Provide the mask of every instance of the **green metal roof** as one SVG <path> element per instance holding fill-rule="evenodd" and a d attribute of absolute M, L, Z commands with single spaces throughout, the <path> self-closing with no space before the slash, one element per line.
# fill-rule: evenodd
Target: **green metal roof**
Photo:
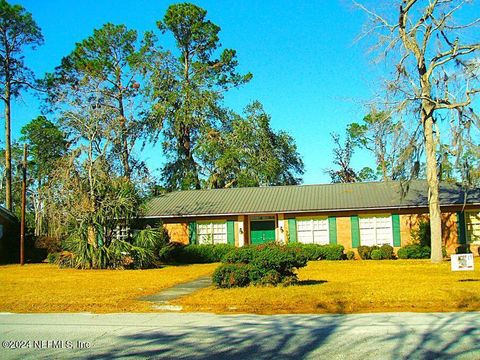
<path fill-rule="evenodd" d="M 179 191 L 165 194 L 152 199 L 147 204 L 144 216 L 161 218 L 176 217 L 226 215 L 281 213 L 308 212 L 327 212 L 372 209 L 395 209 L 428 206 L 427 195 L 428 194 L 426 181 L 412 181 L 407 185 L 396 181 L 385 182 L 349 183 L 313 185 L 261 187 Z M 465 192 L 460 186 L 453 184 L 441 184 L 440 197 L 441 206 L 451 206 L 464 204 L 465 198 Z M 480 205 L 480 188 L 467 191 L 466 203 L 470 205 Z"/>

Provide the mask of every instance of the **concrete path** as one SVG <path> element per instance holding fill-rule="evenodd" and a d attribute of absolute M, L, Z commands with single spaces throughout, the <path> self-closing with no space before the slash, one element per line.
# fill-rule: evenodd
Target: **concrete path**
<path fill-rule="evenodd" d="M 170 301 L 178 298 L 192 293 L 200 289 L 210 286 L 212 283 L 210 276 L 205 276 L 190 282 L 179 284 L 170 288 L 164 290 L 157 294 L 147 296 L 139 298 L 139 300 L 154 302 L 153 308 L 158 310 L 171 311 L 178 311 L 182 310 L 182 307 L 169 305 Z"/>
<path fill-rule="evenodd" d="M 245 315 L 218 315 L 199 313 L 120 314 L 0 314 L 0 359 L 55 359 L 62 358 L 99 359 L 116 359 L 120 358 L 145 359 L 167 358 L 172 359 L 313 359 L 480 359 L 480 312 L 466 313 L 402 313 L 335 315 L 285 315 L 267 316 Z"/>

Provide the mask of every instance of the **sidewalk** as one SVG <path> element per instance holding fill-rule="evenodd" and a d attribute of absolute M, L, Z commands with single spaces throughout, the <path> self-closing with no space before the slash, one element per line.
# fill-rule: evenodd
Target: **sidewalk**
<path fill-rule="evenodd" d="M 204 276 L 206 277 L 201 277 L 193 281 L 176 285 L 176 286 L 166 289 L 157 294 L 147 296 L 139 298 L 139 300 L 148 301 L 154 303 L 153 308 L 158 310 L 173 311 L 181 311 L 183 307 L 179 306 L 174 306 L 169 304 L 170 301 L 192 293 L 200 289 L 208 287 L 212 284 L 210 276 Z"/>

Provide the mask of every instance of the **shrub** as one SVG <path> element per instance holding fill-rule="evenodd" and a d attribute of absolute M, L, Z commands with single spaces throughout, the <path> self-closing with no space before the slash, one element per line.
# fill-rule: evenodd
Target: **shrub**
<path fill-rule="evenodd" d="M 312 261 L 316 260 L 320 260 L 322 255 L 321 245 L 312 244 L 292 243 L 288 245 L 288 246 L 295 249 L 299 249 L 302 253 L 307 259 Z"/>
<path fill-rule="evenodd" d="M 233 264 L 223 264 L 218 267 L 214 272 L 212 278 L 213 282 L 219 287 L 223 288 L 242 287 L 248 286 L 250 282 L 251 265 L 239 263 Z"/>
<path fill-rule="evenodd" d="M 371 248 L 367 246 L 362 246 L 362 245 L 357 248 L 360 258 L 364 260 L 370 259 L 371 252 Z"/>
<path fill-rule="evenodd" d="M 49 264 L 58 264 L 58 261 L 60 256 L 60 252 L 55 252 L 53 253 L 48 253 L 47 257 L 46 259 Z"/>
<path fill-rule="evenodd" d="M 282 246 L 272 243 L 263 245 L 236 248 L 223 257 L 223 263 L 213 277 L 213 282 L 219 287 L 245 286 L 251 283 L 258 285 L 276 285 L 281 283 L 290 284 L 297 281 L 295 269 L 306 266 L 307 262 L 307 258 L 299 247 L 286 246 Z M 247 272 L 249 281 L 248 283 L 244 280 L 245 276 L 245 272 Z M 237 276 L 240 280 L 236 281 Z"/>
<path fill-rule="evenodd" d="M 242 263 L 247 264 L 252 262 L 257 252 L 256 246 L 243 246 L 245 247 L 236 248 L 232 251 L 229 252 L 223 257 L 222 262 L 227 263 Z"/>
<path fill-rule="evenodd" d="M 321 248 L 322 256 L 321 254 L 321 259 L 330 260 L 342 260 L 344 252 L 344 248 L 342 245 L 336 244 L 332 244 L 328 245 L 322 245 Z"/>
<path fill-rule="evenodd" d="M 430 251 L 431 253 L 430 247 L 417 244 L 411 244 L 403 247 L 398 250 L 397 256 L 401 259 L 428 259 L 430 256 Z"/>
<path fill-rule="evenodd" d="M 309 260 L 342 260 L 344 253 L 344 248 L 342 245 L 336 244 L 321 245 L 315 244 L 305 244 L 295 243 L 289 245 L 290 247 L 300 249 L 304 255 Z"/>
<path fill-rule="evenodd" d="M 370 254 L 370 258 L 373 260 L 380 260 L 384 259 L 384 255 L 382 251 L 383 250 L 377 249 L 373 249 Z"/>
<path fill-rule="evenodd" d="M 219 262 L 230 252 L 235 249 L 233 245 L 224 244 L 212 245 L 185 245 L 177 243 L 169 243 L 168 245 L 160 249 L 159 254 L 159 259 L 165 262 L 182 263 L 208 263 Z"/>
<path fill-rule="evenodd" d="M 346 252 L 346 258 L 349 260 L 353 260 L 355 259 L 355 255 L 354 251 L 350 251 L 352 250 Z"/>
<path fill-rule="evenodd" d="M 431 242 L 430 223 L 427 219 L 426 221 L 421 221 L 419 224 L 418 229 L 412 229 L 410 233 L 414 243 L 424 246 L 431 247 Z"/>
<path fill-rule="evenodd" d="M 387 244 L 385 244 L 380 247 L 380 251 L 382 252 L 382 258 L 385 259 L 393 259 L 394 257 L 394 248 L 391 246 Z"/>

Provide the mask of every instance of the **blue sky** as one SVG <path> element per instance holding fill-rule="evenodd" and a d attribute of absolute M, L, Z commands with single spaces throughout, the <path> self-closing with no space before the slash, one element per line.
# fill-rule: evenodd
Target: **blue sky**
<path fill-rule="evenodd" d="M 346 125 L 353 121 L 360 121 L 365 114 L 362 102 L 368 99 L 376 88 L 375 82 L 380 70 L 371 65 L 364 44 L 355 44 L 355 38 L 360 32 L 366 17 L 362 12 L 354 9 L 349 1 L 238 1 L 192 1 L 208 11 L 208 18 L 221 27 L 220 38 L 222 45 L 236 50 L 242 72 L 252 71 L 254 78 L 250 83 L 227 94 L 226 104 L 238 112 L 252 100 L 259 100 L 272 117 L 272 126 L 276 129 L 283 129 L 294 137 L 306 167 L 304 183 L 308 184 L 329 182 L 329 177 L 322 171 L 331 165 L 332 142 L 329 134 L 333 131 L 343 133 Z M 105 22 L 122 23 L 140 32 L 156 29 L 155 22 L 162 18 L 171 1 L 155 0 L 106 0 L 58 1 L 21 0 L 12 2 L 21 4 L 31 13 L 43 32 L 45 44 L 34 51 L 26 52 L 26 63 L 40 76 L 56 67 L 62 58 L 72 51 L 75 43 L 91 35 L 94 28 L 100 28 Z M 38 100 L 30 95 L 25 95 L 13 105 L 12 130 L 15 140 L 19 137 L 20 128 L 40 113 Z M 163 165 L 160 145 L 148 147 L 142 154 L 152 171 Z M 373 159 L 366 153 L 357 151 L 352 164 L 358 169 L 367 165 L 374 167 Z M 2 125 L 1 139 L 5 135 Z"/>

